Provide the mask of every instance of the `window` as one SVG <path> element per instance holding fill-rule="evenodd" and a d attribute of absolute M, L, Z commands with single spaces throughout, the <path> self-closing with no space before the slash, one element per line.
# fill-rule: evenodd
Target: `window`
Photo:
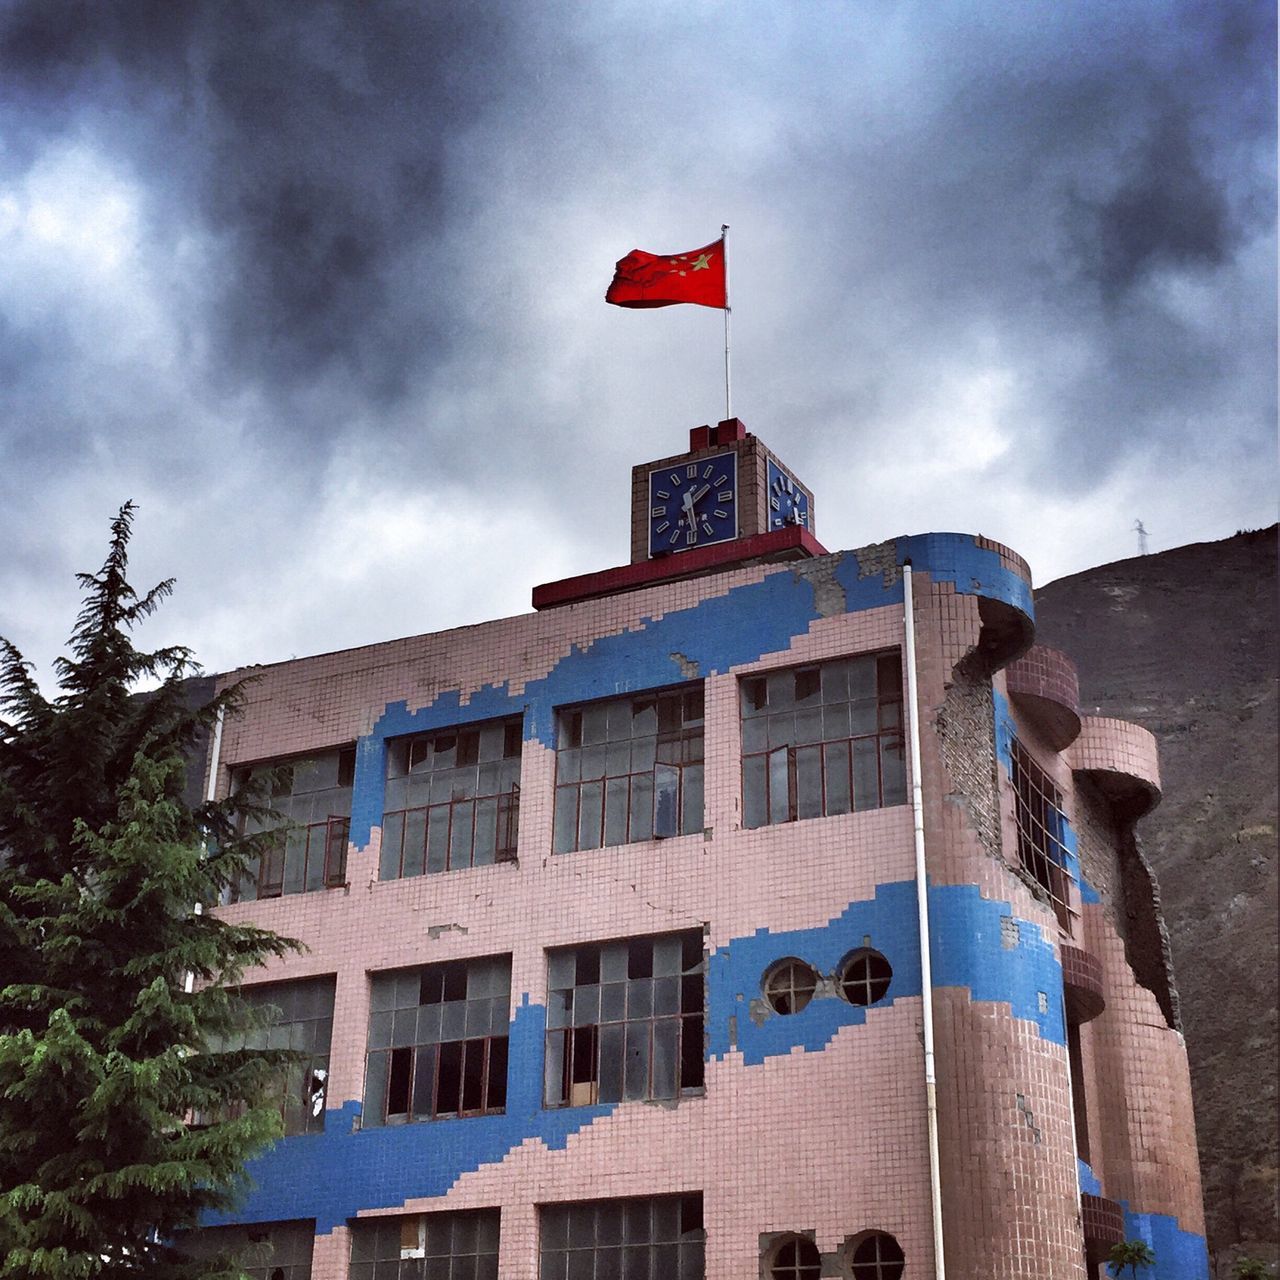
<path fill-rule="evenodd" d="M 626 1100 L 671 1099 L 702 1089 L 703 1079 L 704 958 L 700 931 L 582 946 L 550 952 L 544 1096 L 546 1106 L 577 1106 Z"/>
<path fill-rule="evenodd" d="M 351 1230 L 350 1280 L 482 1280 L 497 1280 L 500 1212 L 496 1209 L 474 1211 L 437 1213 L 355 1220 Z"/>
<path fill-rule="evenodd" d="M 800 1236 L 789 1236 L 773 1246 L 769 1254 L 768 1273 L 770 1280 L 818 1280 L 821 1273 L 822 1258 L 820 1253 L 813 1241 Z"/>
<path fill-rule="evenodd" d="M 841 967 L 839 983 L 841 993 L 850 1004 L 860 1006 L 872 1005 L 885 997 L 888 991 L 892 977 L 892 970 L 886 958 L 879 952 L 868 949 L 861 949 L 848 956 Z"/>
<path fill-rule="evenodd" d="M 705 1273 L 705 1240 L 701 1193 L 542 1206 L 540 1213 L 540 1280 L 703 1280 Z"/>
<path fill-rule="evenodd" d="M 609 846 L 698 831 L 703 827 L 703 689 L 699 685 L 673 691 L 597 703 L 563 711 L 558 715 L 557 772 L 553 846 L 556 853 Z"/>
<path fill-rule="evenodd" d="M 767 1001 L 776 1012 L 786 1015 L 799 1012 L 808 1006 L 814 995 L 818 984 L 818 974 L 810 966 L 799 960 L 787 959 L 772 966 L 766 973 L 762 984 Z"/>
<path fill-rule="evenodd" d="M 746 677 L 740 683 L 743 748 L 743 823 L 748 828 L 906 803 L 906 788 L 902 720 L 902 678 L 900 654 L 893 652 L 844 659 Z"/>
<path fill-rule="evenodd" d="M 366 1127 L 448 1117 L 500 1113 L 505 1109 L 510 998 L 510 956 L 443 963 L 416 969 L 375 974 L 372 980 L 367 1069 L 363 1122 Z"/>
<path fill-rule="evenodd" d="M 224 1253 L 242 1259 L 243 1274 L 253 1280 L 310 1280 L 315 1223 L 309 1220 L 244 1226 L 230 1226 L 200 1229 L 184 1236 L 179 1243 L 180 1250 L 189 1257 L 211 1260 Z"/>
<path fill-rule="evenodd" d="M 850 1249 L 851 1269 L 853 1280 L 898 1280 L 904 1274 L 905 1262 L 903 1251 L 893 1236 L 882 1232 L 870 1231 L 856 1237 Z"/>
<path fill-rule="evenodd" d="M 245 1002 L 267 1018 L 264 1024 L 225 1040 L 216 1040 L 212 1046 L 218 1053 L 244 1049 L 291 1049 L 306 1056 L 284 1068 L 275 1092 L 286 1136 L 323 1131 L 333 1014 L 335 979 L 331 976 L 243 988 L 239 993 Z M 245 1113 L 244 1103 L 219 1113 L 217 1120 Z M 208 1123 L 212 1116 L 198 1114 L 192 1119 L 195 1124 Z"/>
<path fill-rule="evenodd" d="M 517 847 L 522 721 L 514 719 L 395 740 L 388 743 L 380 876 L 384 880 L 515 860 Z"/>
<path fill-rule="evenodd" d="M 355 753 L 352 747 L 298 760 L 266 764 L 239 771 L 238 787 L 255 775 L 272 774 L 266 804 L 278 817 L 247 818 L 242 828 L 245 834 L 287 827 L 281 843 L 264 854 L 238 892 L 239 899 L 269 898 L 344 885 Z"/>
<path fill-rule="evenodd" d="M 1045 773 L 1016 738 L 1011 743 L 1011 781 L 1014 788 L 1018 854 L 1023 869 L 1048 893 L 1060 925 L 1068 933 L 1072 932 L 1072 911 L 1070 903 L 1070 877 L 1066 869 L 1065 824 L 1061 794 Z"/>

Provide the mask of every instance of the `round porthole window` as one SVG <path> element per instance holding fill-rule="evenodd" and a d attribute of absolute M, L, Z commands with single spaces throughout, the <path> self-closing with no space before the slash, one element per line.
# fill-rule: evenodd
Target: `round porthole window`
<path fill-rule="evenodd" d="M 809 1004 L 817 988 L 818 975 L 812 967 L 797 959 L 787 959 L 777 963 L 766 972 L 763 982 L 764 994 L 771 1007 L 779 1014 L 792 1014 L 800 1012 Z"/>
<path fill-rule="evenodd" d="M 818 1280 L 821 1272 L 821 1256 L 815 1244 L 804 1237 L 794 1236 L 785 1239 L 775 1246 L 771 1253 L 767 1273 L 771 1280 Z"/>
<path fill-rule="evenodd" d="M 887 994 L 892 978 L 892 969 L 886 958 L 876 950 L 862 949 L 851 954 L 841 967 L 839 984 L 842 995 L 851 1005 L 864 1006 L 876 1003 Z"/>
<path fill-rule="evenodd" d="M 905 1257 L 897 1241 L 893 1236 L 883 1232 L 869 1231 L 857 1236 L 851 1243 L 849 1255 L 853 1280 L 898 1280 L 903 1274 L 905 1266 Z"/>

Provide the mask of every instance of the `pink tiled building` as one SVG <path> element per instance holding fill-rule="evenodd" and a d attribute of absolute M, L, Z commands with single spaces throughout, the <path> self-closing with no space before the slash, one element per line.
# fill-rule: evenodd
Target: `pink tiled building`
<path fill-rule="evenodd" d="M 1153 739 L 1127 722 L 1080 716 L 1071 661 L 1035 644 L 1030 574 L 1019 556 L 982 536 L 931 533 L 830 554 L 814 538 L 814 495 L 736 419 L 693 431 L 689 451 L 634 468 L 631 563 L 536 589 L 527 615 L 254 669 L 243 714 L 227 722 L 208 752 L 209 783 L 221 794 L 255 766 L 286 764 L 275 804 L 293 823 L 284 845 L 221 911 L 303 940 L 307 949 L 248 977 L 248 992 L 277 1009 L 274 1039 L 308 1055 L 288 1082 L 284 1138 L 251 1165 L 252 1188 L 215 1237 L 269 1241 L 263 1277 L 567 1280 L 893 1279 L 1092 1277 L 1113 1242 L 1145 1239 L 1159 1279 L 1208 1277 L 1189 1082 L 1157 893 L 1133 825 L 1160 797 Z"/>

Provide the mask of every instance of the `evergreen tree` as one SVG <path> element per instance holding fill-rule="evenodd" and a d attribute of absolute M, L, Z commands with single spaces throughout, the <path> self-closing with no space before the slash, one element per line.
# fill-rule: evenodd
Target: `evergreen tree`
<path fill-rule="evenodd" d="M 1109 1255 L 1108 1268 L 1113 1276 L 1119 1277 L 1125 1268 L 1129 1268 L 1132 1276 L 1136 1280 L 1139 1268 L 1153 1266 L 1156 1260 L 1154 1252 L 1146 1242 L 1141 1240 L 1127 1240 L 1112 1247 Z"/>
<path fill-rule="evenodd" d="M 78 575 L 85 595 L 66 657 L 56 660 L 59 695 L 46 700 L 18 651 L 0 639 L 0 1277 L 133 1277 L 162 1280 L 241 1274 L 232 1263 L 191 1262 L 172 1243 L 205 1210 L 230 1204 L 242 1178 L 244 1161 L 278 1134 L 281 1120 L 270 1098 L 290 1053 L 229 1048 L 254 1017 L 233 990 L 244 971 L 297 946 L 267 931 L 222 921 L 206 911 L 277 835 L 239 836 L 240 815 L 263 812 L 253 794 L 191 807 L 183 798 L 186 752 L 237 701 L 234 689 L 197 708 L 187 707 L 183 681 L 196 670 L 187 649 L 175 647 L 148 653 L 136 649 L 130 632 L 172 591 L 168 580 L 139 598 L 125 576 L 133 507 L 127 503 L 112 525 L 109 555 L 98 575 Z M 153 692 L 138 694 L 138 682 L 159 683 Z"/>

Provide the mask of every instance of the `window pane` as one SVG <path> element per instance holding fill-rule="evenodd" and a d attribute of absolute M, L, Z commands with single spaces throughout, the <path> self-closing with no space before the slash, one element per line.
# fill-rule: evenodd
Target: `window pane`
<path fill-rule="evenodd" d="M 557 787 L 555 805 L 553 848 L 554 853 L 562 853 L 574 850 L 577 846 L 577 804 L 578 788 L 574 786 Z"/>
<path fill-rule="evenodd" d="M 763 756 L 746 757 L 743 762 L 743 824 L 745 828 L 752 829 L 766 825 L 768 812 L 768 798 L 767 759 Z"/>

